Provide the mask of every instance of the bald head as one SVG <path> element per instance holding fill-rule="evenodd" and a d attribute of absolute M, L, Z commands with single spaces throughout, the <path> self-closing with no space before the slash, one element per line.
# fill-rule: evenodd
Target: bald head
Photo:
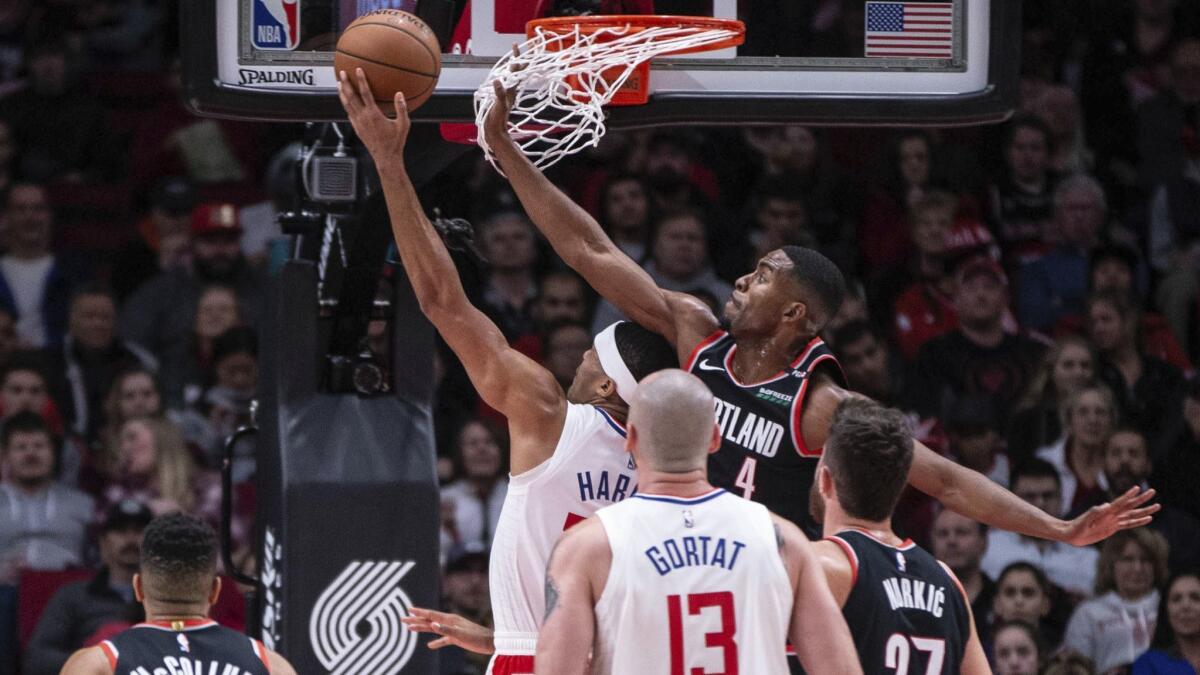
<path fill-rule="evenodd" d="M 632 440 L 639 454 L 639 460 L 652 469 L 666 473 L 682 473 L 705 468 L 708 454 L 711 449 L 714 436 L 714 399 L 710 391 L 698 378 L 679 369 L 668 369 L 653 374 L 641 381 L 633 398 L 628 419 Z"/>

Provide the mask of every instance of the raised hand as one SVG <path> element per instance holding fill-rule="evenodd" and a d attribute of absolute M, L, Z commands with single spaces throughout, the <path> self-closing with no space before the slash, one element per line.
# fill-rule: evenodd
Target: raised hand
<path fill-rule="evenodd" d="M 506 89 L 498 78 L 492 82 L 495 101 L 487 117 L 482 131 L 488 144 L 494 151 L 502 144 L 513 144 L 508 131 L 508 120 L 516 95 L 516 88 Z"/>
<path fill-rule="evenodd" d="M 1155 496 L 1155 490 L 1151 489 L 1143 491 L 1138 487 L 1133 487 L 1115 500 L 1092 508 L 1069 522 L 1063 540 L 1076 546 L 1086 546 L 1105 539 L 1120 530 L 1136 528 L 1149 524 L 1153 514 L 1162 507 L 1158 504 L 1145 505 Z"/>
<path fill-rule="evenodd" d="M 432 633 L 442 636 L 428 644 L 431 649 L 438 649 L 453 645 L 479 654 L 490 654 L 494 652 L 493 631 L 487 627 L 477 624 L 457 615 L 415 607 L 410 609 L 410 616 L 400 619 L 408 628 L 416 632 Z"/>
<path fill-rule="evenodd" d="M 405 143 L 411 125 L 403 92 L 397 92 L 394 97 L 395 119 L 389 119 L 378 106 L 364 72 L 361 68 L 356 68 L 354 83 L 345 71 L 339 72 L 338 89 L 339 98 L 355 131 L 378 165 L 390 162 L 402 162 Z"/>

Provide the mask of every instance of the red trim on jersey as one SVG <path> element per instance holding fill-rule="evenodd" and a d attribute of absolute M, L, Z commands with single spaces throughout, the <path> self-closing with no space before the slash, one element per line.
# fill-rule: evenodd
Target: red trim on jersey
<path fill-rule="evenodd" d="M 209 627 L 217 624 L 213 619 L 204 619 L 168 620 L 149 621 L 136 624 L 133 628 L 152 628 L 177 632 L 183 630 L 183 631 L 192 630 Z M 182 624 L 182 626 L 177 628 L 176 624 Z"/>
<path fill-rule="evenodd" d="M 269 659 L 265 646 L 258 640 L 250 637 L 253 648 L 256 654 L 263 664 L 268 674 L 269 675 L 271 671 Z"/>
<path fill-rule="evenodd" d="M 961 582 L 948 565 L 940 560 L 936 560 L 941 567 L 943 568 L 953 581 L 962 594 L 968 608 L 971 606 L 971 601 Z"/>
<path fill-rule="evenodd" d="M 880 544 L 898 550 L 907 550 L 913 548 L 915 545 L 911 539 L 905 539 L 899 546 L 890 544 L 882 540 L 871 532 L 862 528 L 854 526 L 846 526 L 842 531 L 849 530 L 857 532 L 870 538 Z"/>
<path fill-rule="evenodd" d="M 803 403 L 811 379 L 811 375 L 819 364 L 832 360 L 836 366 L 837 360 L 833 355 L 827 354 L 815 359 L 808 369 L 809 376 L 805 377 L 792 404 L 791 418 L 792 434 L 795 448 L 801 457 L 810 458 L 816 458 L 821 456 L 823 452 L 823 446 L 814 450 L 809 449 L 804 439 L 802 427 Z"/>
<path fill-rule="evenodd" d="M 524 655 L 496 655 L 491 668 L 492 675 L 533 675 L 534 671 L 534 656 Z"/>
<path fill-rule="evenodd" d="M 586 520 L 586 517 L 580 515 L 572 512 L 568 512 L 567 516 L 566 516 L 562 530 L 565 531 Z"/>
<path fill-rule="evenodd" d="M 841 547 L 852 567 L 852 587 L 856 584 L 857 580 L 859 565 L 857 556 L 850 544 L 836 535 L 832 535 L 824 539 L 833 542 Z"/>
<path fill-rule="evenodd" d="M 684 371 L 691 372 L 700 354 L 714 343 L 726 335 L 726 331 L 722 330 L 718 330 L 711 334 L 694 347 L 689 357 Z"/>
<path fill-rule="evenodd" d="M 106 658 L 115 675 L 118 659 L 118 652 L 115 646 L 109 640 L 105 640 L 97 644 Z"/>
<path fill-rule="evenodd" d="M 740 387 L 747 388 L 759 386 L 776 381 L 788 375 L 790 370 L 799 366 L 815 348 L 822 344 L 820 337 L 814 337 L 794 360 L 788 366 L 769 378 L 758 382 L 750 383 L 742 383 L 734 373 L 732 366 L 734 355 L 736 351 L 736 344 L 730 347 L 724 362 L 726 370 L 732 382 Z"/>

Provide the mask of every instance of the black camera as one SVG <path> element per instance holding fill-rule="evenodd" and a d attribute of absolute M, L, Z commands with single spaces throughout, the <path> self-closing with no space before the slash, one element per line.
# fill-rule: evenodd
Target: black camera
<path fill-rule="evenodd" d="M 364 349 L 352 357 L 338 355 L 328 356 L 328 370 L 329 392 L 334 393 L 353 393 L 366 397 L 384 395 L 391 392 L 391 384 L 386 363 L 377 355 L 368 349 Z"/>

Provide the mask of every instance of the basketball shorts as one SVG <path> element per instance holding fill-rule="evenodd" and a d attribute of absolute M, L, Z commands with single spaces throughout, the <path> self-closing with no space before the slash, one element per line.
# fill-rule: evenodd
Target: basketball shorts
<path fill-rule="evenodd" d="M 533 675 L 534 671 L 534 656 L 528 655 L 496 655 L 493 659 L 489 667 L 489 675 Z"/>

